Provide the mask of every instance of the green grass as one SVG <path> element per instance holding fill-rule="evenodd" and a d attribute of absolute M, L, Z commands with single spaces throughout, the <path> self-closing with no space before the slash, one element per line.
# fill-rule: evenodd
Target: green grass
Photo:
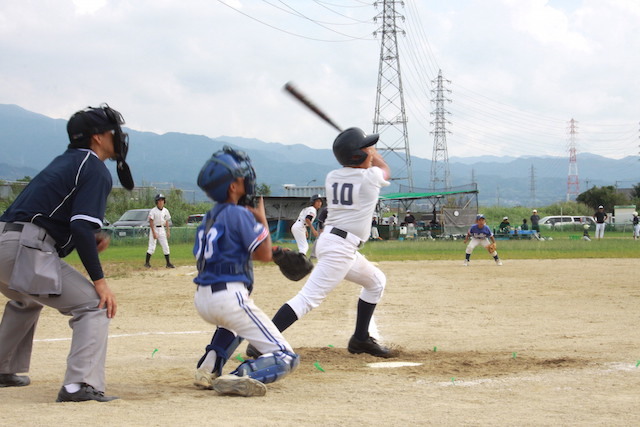
<path fill-rule="evenodd" d="M 604 240 L 587 242 L 578 239 L 582 236 L 572 232 L 546 232 L 544 236 L 553 238 L 545 241 L 529 240 L 498 240 L 498 249 L 501 259 L 562 259 L 585 258 L 640 258 L 640 241 L 634 241 L 628 233 L 607 233 Z M 369 259 L 373 261 L 435 260 L 464 260 L 465 245 L 462 240 L 434 241 L 394 241 L 369 241 L 361 251 Z M 124 274 L 133 270 L 143 269 L 144 260 L 147 247 L 147 240 L 143 238 L 115 241 L 108 250 L 101 254 L 101 259 L 107 270 L 107 274 L 111 276 Z M 193 245 L 190 241 L 181 243 L 171 243 L 171 260 L 176 265 L 195 265 L 192 250 Z M 164 258 L 159 245 L 151 261 L 153 266 L 160 267 L 164 266 Z M 66 258 L 67 262 L 79 268 L 81 264 L 75 251 Z M 279 243 L 279 245 L 295 249 L 294 242 Z M 481 247 L 476 247 L 474 254 L 485 250 Z"/>

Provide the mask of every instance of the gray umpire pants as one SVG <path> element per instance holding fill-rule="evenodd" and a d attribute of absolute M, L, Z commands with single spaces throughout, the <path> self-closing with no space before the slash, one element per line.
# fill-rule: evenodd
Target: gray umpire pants
<path fill-rule="evenodd" d="M 19 244 L 20 232 L 12 231 L 3 232 L 5 223 L 0 222 L 0 292 L 10 300 L 6 305 L 0 327 L 0 373 L 25 373 L 29 371 L 35 330 L 43 304 L 56 309 L 61 313 L 71 317 L 69 324 L 72 329 L 71 347 L 67 360 L 67 368 L 63 384 L 78 383 L 86 383 L 101 391 L 105 391 L 105 364 L 107 345 L 109 320 L 105 308 L 98 309 L 99 297 L 92 283 L 79 272 L 60 259 L 62 284 L 62 295 L 50 297 L 33 296 L 16 292 L 8 287 Z"/>

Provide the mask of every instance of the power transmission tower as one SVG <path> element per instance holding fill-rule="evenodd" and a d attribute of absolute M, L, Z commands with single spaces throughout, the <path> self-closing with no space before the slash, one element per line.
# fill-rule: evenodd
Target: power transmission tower
<path fill-rule="evenodd" d="M 452 101 L 444 96 L 445 92 L 451 93 L 451 90 L 444 88 L 444 82 L 450 83 L 452 82 L 443 78 L 441 70 L 439 70 L 438 77 L 431 82 L 437 85 L 432 91 L 435 95 L 435 99 L 431 99 L 435 104 L 435 110 L 430 114 L 435 115 L 435 120 L 430 123 L 435 126 L 435 130 L 431 132 L 434 136 L 434 140 L 431 169 L 431 190 L 442 189 L 450 189 L 451 185 L 450 180 L 450 174 L 447 149 L 446 134 L 450 133 L 446 128 L 446 124 L 452 124 L 446 119 L 446 115 L 451 113 L 444 109 L 445 101 L 451 102 Z"/>
<path fill-rule="evenodd" d="M 373 35 L 381 34 L 381 43 L 375 112 L 373 122 L 373 132 L 380 135 L 378 149 L 387 162 L 391 161 L 388 157 L 395 156 L 402 161 L 403 167 L 394 174 L 394 180 L 404 182 L 409 192 L 413 192 L 414 186 L 412 173 L 410 149 L 408 140 L 407 123 L 398 50 L 397 35 L 406 33 L 395 24 L 397 19 L 405 19 L 396 10 L 396 5 L 403 5 L 403 1 L 395 0 L 385 0 L 381 2 L 375 2 L 374 6 L 383 5 L 383 11 L 374 18 L 375 23 L 381 18 L 382 24 Z"/>
<path fill-rule="evenodd" d="M 533 164 L 531 165 L 530 174 L 530 192 L 531 206 L 535 208 L 536 202 L 536 195 L 535 176 L 535 172 Z"/>
<path fill-rule="evenodd" d="M 579 190 L 578 167 L 577 163 L 576 148 L 577 122 L 572 118 L 569 122 L 569 167 L 567 183 L 567 194 L 566 199 L 567 201 L 574 200 L 579 194 Z"/>

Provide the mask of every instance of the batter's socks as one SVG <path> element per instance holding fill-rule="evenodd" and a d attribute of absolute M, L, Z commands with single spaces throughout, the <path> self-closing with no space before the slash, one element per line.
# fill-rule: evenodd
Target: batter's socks
<path fill-rule="evenodd" d="M 151 254 L 147 253 L 146 253 L 146 259 L 145 264 L 144 266 L 148 268 L 152 267 L 151 266 L 150 264 Z"/>
<path fill-rule="evenodd" d="M 364 341 L 368 339 L 369 335 L 369 330 L 370 322 L 377 304 L 368 303 L 359 298 L 358 302 L 357 313 L 356 326 L 354 334 L 355 338 L 360 341 Z"/>
<path fill-rule="evenodd" d="M 465 254 L 465 258 L 468 262 L 470 259 L 471 254 Z"/>
<path fill-rule="evenodd" d="M 288 304 L 284 304 L 278 311 L 274 316 L 272 320 L 274 324 L 278 329 L 281 332 L 285 330 L 299 319 L 293 310 Z"/>
<path fill-rule="evenodd" d="M 164 255 L 166 260 L 166 268 L 175 268 L 175 267 L 170 261 L 170 255 Z"/>

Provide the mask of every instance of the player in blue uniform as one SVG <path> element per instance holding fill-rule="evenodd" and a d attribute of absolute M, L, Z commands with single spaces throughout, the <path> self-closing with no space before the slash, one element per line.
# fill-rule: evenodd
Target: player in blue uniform
<path fill-rule="evenodd" d="M 44 305 L 49 306 L 70 317 L 69 323 L 73 330 L 64 383 L 58 394 L 57 402 L 90 400 L 104 402 L 117 398 L 105 395 L 105 364 L 109 321 L 116 313 L 116 300 L 105 279 L 98 254 L 109 246 L 109 237 L 100 231 L 106 207 L 107 197 L 112 187 L 112 178 L 104 162 L 109 159 L 118 161 L 118 175 L 123 186 L 131 190 L 134 185 L 129 168 L 125 161 L 128 149 L 128 138 L 121 128 L 124 120 L 118 112 L 104 104 L 98 108 L 89 107 L 76 113 L 69 119 L 67 127 L 70 143 L 67 150 L 55 159 L 30 182 L 0 218 L 0 292 L 9 298 L 0 327 L 0 386 L 24 386 L 30 383 L 29 377 L 16 374 L 29 371 L 35 328 Z M 61 259 L 72 252 L 75 247 L 91 281 Z"/>
<path fill-rule="evenodd" d="M 470 257 L 474 249 L 477 245 L 481 245 L 486 248 L 491 244 L 495 242 L 495 238 L 490 228 L 486 224 L 486 220 L 483 214 L 478 214 L 476 217 L 476 224 L 471 226 L 464 240 L 465 244 L 469 243 L 466 249 L 466 256 L 463 265 L 468 266 L 470 261 Z M 496 265 L 500 266 L 502 263 L 498 256 L 497 250 L 491 253 L 495 261 Z"/>
<path fill-rule="evenodd" d="M 198 275 L 193 281 L 198 285 L 194 300 L 197 311 L 204 320 L 218 326 L 211 341 L 198 363 L 195 378 L 195 385 L 207 389 L 212 389 L 221 394 L 232 394 L 244 396 L 260 396 L 266 393 L 266 384 L 280 379 L 295 369 L 299 363 L 299 357 L 272 322 L 254 303 L 250 296 L 253 285 L 253 270 L 252 259 L 266 262 L 272 260 L 272 246 L 262 197 L 254 208 L 251 204 L 256 177 L 248 155 L 225 146 L 222 150 L 217 152 L 205 163 L 198 177 L 198 184 L 216 204 L 206 215 L 197 230 L 194 252 L 197 261 Z M 229 375 L 221 375 L 224 365 L 240 342 L 245 337 L 263 354 L 255 360 L 247 360 Z"/>

